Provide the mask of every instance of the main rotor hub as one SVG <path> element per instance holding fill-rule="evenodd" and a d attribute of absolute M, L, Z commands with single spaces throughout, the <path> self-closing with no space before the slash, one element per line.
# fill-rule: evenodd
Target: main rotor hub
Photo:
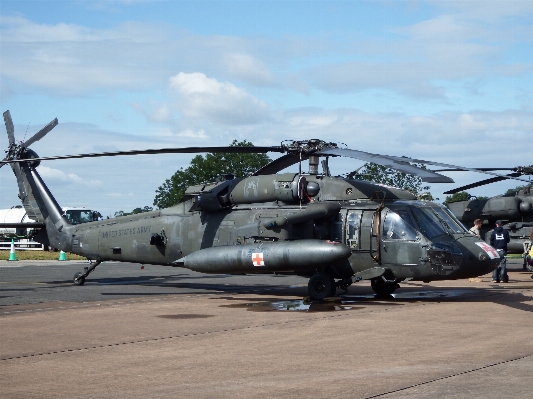
<path fill-rule="evenodd" d="M 524 175 L 533 175 L 533 165 L 529 166 L 520 166 L 513 169 L 513 171 L 520 173 Z"/>
<path fill-rule="evenodd" d="M 288 154 L 297 154 L 310 155 L 318 151 L 334 148 L 338 148 L 338 144 L 330 142 L 329 143 L 322 140 L 316 139 L 309 139 L 311 140 L 295 141 L 285 141 L 280 144 Z"/>

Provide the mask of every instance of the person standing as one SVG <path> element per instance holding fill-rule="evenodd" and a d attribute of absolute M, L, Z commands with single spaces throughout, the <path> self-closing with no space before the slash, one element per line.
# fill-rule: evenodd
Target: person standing
<path fill-rule="evenodd" d="M 508 277 L 506 269 L 506 262 L 507 244 L 510 240 L 509 234 L 507 230 L 503 229 L 501 220 L 496 220 L 496 227 L 493 231 L 491 235 L 490 241 L 490 245 L 495 248 L 500 255 L 501 260 L 500 264 L 497 269 L 494 270 L 492 276 L 492 282 L 500 283 L 498 282 L 507 283 L 508 281 Z"/>
<path fill-rule="evenodd" d="M 530 261 L 533 250 L 533 229 L 532 229 L 530 234 L 529 241 L 524 241 L 523 243 L 524 251 L 522 255 L 524 259 L 524 261 L 523 266 L 524 270 L 529 270 L 528 265 L 529 261 Z"/>
<path fill-rule="evenodd" d="M 482 224 L 482 220 L 480 219 L 475 219 L 474 221 L 474 225 L 473 227 L 469 229 L 469 232 L 478 238 L 480 238 L 481 240 L 480 229 Z"/>

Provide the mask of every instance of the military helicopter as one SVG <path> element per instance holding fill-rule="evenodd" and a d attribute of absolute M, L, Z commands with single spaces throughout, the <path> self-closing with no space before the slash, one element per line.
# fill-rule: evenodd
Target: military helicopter
<path fill-rule="evenodd" d="M 472 227 L 475 219 L 481 219 L 483 224 L 480 230 L 482 238 L 490 244 L 490 237 L 495 225 L 496 220 L 502 220 L 504 229 L 508 230 L 511 240 L 508 245 L 508 252 L 515 253 L 523 253 L 525 249 L 524 243 L 529 243 L 533 224 L 533 201 L 532 184 L 530 183 L 512 195 L 501 195 L 485 199 L 479 199 L 473 196 L 467 200 L 452 202 L 448 203 L 448 207 L 456 217 L 468 227 Z M 452 194 L 494 182 L 525 175 L 533 175 L 533 165 L 506 169 L 489 168 L 483 170 L 509 170 L 513 172 L 505 176 L 491 178 L 467 185 L 446 192 L 443 194 Z M 530 268 L 524 257 L 524 268 Z"/>
<path fill-rule="evenodd" d="M 192 147 L 39 157 L 29 146 L 46 135 L 57 123 L 57 118 L 25 142 L 16 143 L 11 115 L 7 110 L 4 117 L 10 145 L 0 166 L 10 164 L 18 182 L 19 196 L 29 216 L 40 224 L 34 240 L 56 248 L 95 260 L 90 267 L 75 274 L 73 283 L 81 286 L 102 261 L 118 261 L 181 267 L 204 273 L 231 274 L 291 274 L 309 277 L 308 290 L 311 298 L 318 300 L 335 295 L 336 291 L 368 279 L 377 295 L 391 295 L 403 280 L 428 281 L 476 277 L 494 270 L 500 262 L 499 254 L 489 245 L 471 235 L 448 209 L 436 203 L 419 201 L 414 194 L 393 187 L 330 175 L 328 157 L 345 156 L 381 164 L 419 177 L 425 182 L 454 182 L 449 177 L 409 164 L 413 162 L 452 168 L 456 166 L 358 151 L 320 140 L 287 141 L 272 147 Z M 198 153 L 202 152 L 264 153 L 275 152 L 284 154 L 249 177 L 236 179 L 229 175 L 222 181 L 189 187 L 183 200 L 172 207 L 139 214 L 73 225 L 64 216 L 59 205 L 37 171 L 40 162 L 61 159 L 165 153 Z M 297 163 L 298 173 L 277 173 Z M 309 163 L 308 173 L 301 173 L 303 160 Z M 321 156 L 323 172 L 318 173 Z"/>

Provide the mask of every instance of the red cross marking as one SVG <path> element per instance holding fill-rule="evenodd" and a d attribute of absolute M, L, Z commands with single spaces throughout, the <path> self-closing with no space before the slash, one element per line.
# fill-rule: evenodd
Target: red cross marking
<path fill-rule="evenodd" d="M 264 264 L 263 253 L 252 253 L 252 257 L 253 265 L 256 266 L 264 266 Z"/>
<path fill-rule="evenodd" d="M 476 242 L 476 244 L 480 247 L 488 254 L 491 259 L 496 259 L 500 257 L 499 253 L 491 246 L 487 244 L 484 242 Z"/>

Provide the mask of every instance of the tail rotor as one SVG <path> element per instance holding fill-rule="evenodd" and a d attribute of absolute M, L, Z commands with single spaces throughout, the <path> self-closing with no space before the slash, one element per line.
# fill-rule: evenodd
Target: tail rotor
<path fill-rule="evenodd" d="M 21 142 L 17 145 L 14 134 L 14 127 L 11 115 L 9 110 L 6 110 L 3 114 L 5 124 L 9 142 L 9 146 L 4 159 L 0 163 L 0 168 L 11 161 L 15 159 L 35 158 L 37 155 L 34 151 L 28 150 L 28 147 L 35 142 L 40 140 L 58 124 L 58 119 L 56 118 L 40 130 L 25 142 Z"/>

